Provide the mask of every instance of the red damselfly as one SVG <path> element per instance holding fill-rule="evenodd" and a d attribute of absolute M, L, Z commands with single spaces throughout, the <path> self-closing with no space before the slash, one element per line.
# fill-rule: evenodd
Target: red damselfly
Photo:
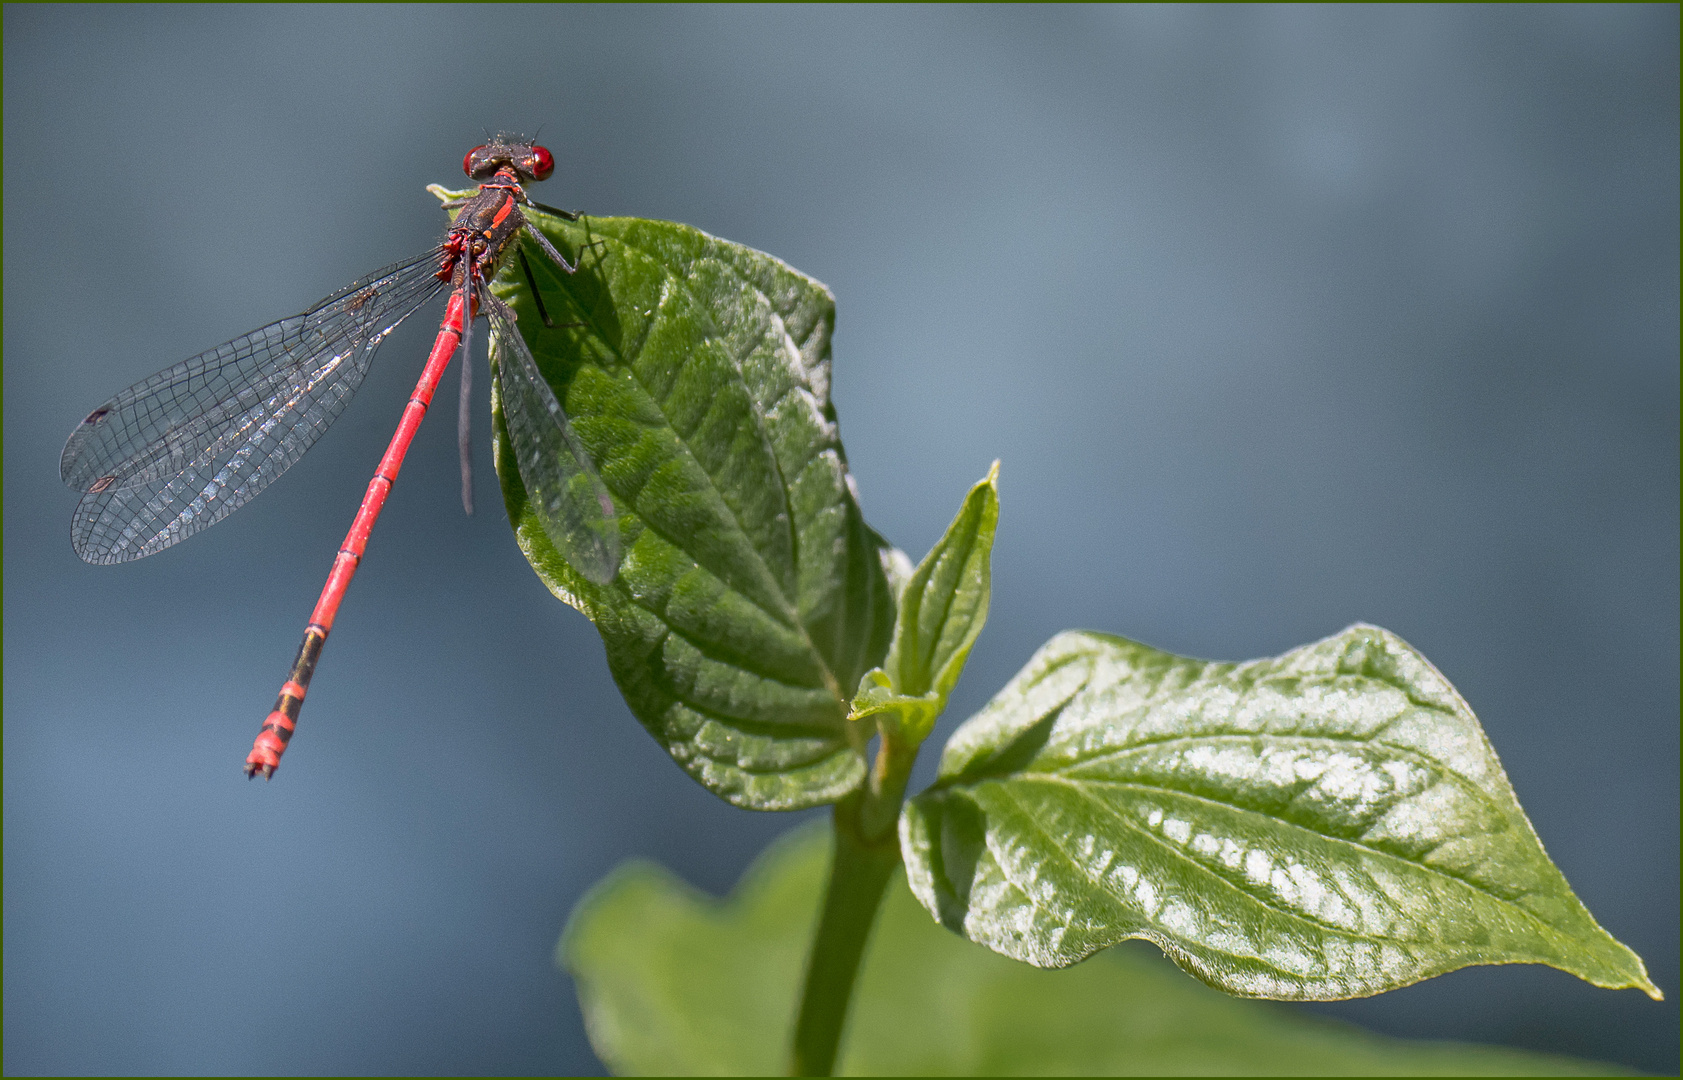
<path fill-rule="evenodd" d="M 468 152 L 462 165 L 479 190 L 448 207 L 459 211 L 441 246 L 355 282 L 308 309 L 175 365 L 125 390 L 89 414 L 70 435 L 60 462 L 64 483 L 84 493 L 72 517 L 72 547 L 88 563 L 115 564 L 154 554 L 219 521 L 257 495 L 301 457 L 341 412 L 362 381 L 380 343 L 411 313 L 446 289 L 450 295 L 436 341 L 312 612 L 297 657 L 245 763 L 245 775 L 271 777 L 290 738 L 323 645 L 412 439 L 452 356 L 463 353 L 460 428 L 464 507 L 471 511 L 468 423 L 469 342 L 473 319 L 483 311 L 493 332 L 502 405 L 518 468 L 542 527 L 563 557 L 588 579 L 604 584 L 616 574 L 621 550 L 614 501 L 519 333 L 515 314 L 485 287 L 511 249 L 519 257 L 541 318 L 552 326 L 521 244 L 522 237 L 567 274 L 576 270 L 526 218 L 531 209 L 576 221 L 580 215 L 529 201 L 523 184 L 549 178 L 555 165 L 550 151 L 529 141 L 503 135 Z"/>

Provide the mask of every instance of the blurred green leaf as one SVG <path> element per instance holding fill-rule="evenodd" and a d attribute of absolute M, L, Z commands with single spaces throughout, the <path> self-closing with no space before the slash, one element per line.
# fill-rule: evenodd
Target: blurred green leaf
<path fill-rule="evenodd" d="M 916 568 L 900 593 L 891 646 L 882 666 L 865 674 L 852 704 L 851 721 L 875 717 L 884 732 L 909 749 L 922 742 L 943 710 L 986 619 L 990 596 L 990 555 L 999 515 L 996 460 L 987 476 L 973 487 L 947 531 Z"/>
<path fill-rule="evenodd" d="M 860 979 L 837 1071 L 853 1075 L 1604 1075 L 1621 1071 L 1596 1063 L 1490 1047 L 1390 1039 L 1274 1004 L 1234 1000 L 1183 976 L 1146 945 L 1121 946 L 1068 971 L 1047 972 L 1000 957 L 936 926 L 895 875 L 883 905 Z M 828 830 L 812 827 L 788 834 L 759 858 L 727 901 L 703 895 L 655 864 L 634 861 L 619 868 L 580 901 L 558 946 L 557 960 L 574 976 L 593 1048 L 615 1073 L 634 1075 L 776 1075 L 782 1072 L 809 940 L 817 917 L 828 858 Z"/>
<path fill-rule="evenodd" d="M 494 400 L 497 468 L 520 548 L 549 589 L 593 619 L 605 643 L 610 669 L 635 715 L 683 768 L 717 795 L 751 809 L 792 809 L 833 801 L 859 784 L 865 767 L 846 725 L 848 701 L 859 680 L 887 652 L 894 603 L 883 569 L 886 547 L 860 516 L 828 395 L 833 298 L 825 287 L 769 256 L 672 222 L 589 217 L 574 223 L 534 210 L 528 216 L 580 269 L 566 275 L 523 240 L 552 328 L 539 319 L 518 257 L 507 258 L 494 288 L 517 312 L 522 335 L 616 504 L 624 553 L 614 580 L 599 585 L 558 554 L 533 512 L 513 458 L 500 400 Z"/>
<path fill-rule="evenodd" d="M 1275 659 L 1233 664 L 1190 660 L 1109 635 L 1066 633 L 1051 640 L 989 705 L 956 732 L 944 753 L 937 785 L 909 803 L 901 819 L 902 848 L 912 889 L 936 918 L 974 941 L 1040 967 L 1062 967 L 1129 937 L 1151 940 L 1185 969 L 1220 989 L 1243 996 L 1323 1000 L 1375 994 L 1471 964 L 1543 963 L 1608 988 L 1638 987 L 1658 998 L 1639 958 L 1598 926 L 1546 855 L 1472 711 L 1443 676 L 1400 638 L 1374 626 L 1360 625 Z"/>

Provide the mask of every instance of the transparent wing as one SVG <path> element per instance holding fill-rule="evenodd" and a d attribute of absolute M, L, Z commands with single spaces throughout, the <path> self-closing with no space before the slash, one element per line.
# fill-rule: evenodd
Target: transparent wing
<path fill-rule="evenodd" d="M 301 314 L 277 322 L 175 365 L 124 391 L 91 413 L 70 436 L 61 458 L 61 477 L 67 485 L 85 493 L 72 518 L 72 542 L 77 554 L 90 563 L 113 564 L 152 555 L 217 522 L 262 491 L 302 456 L 342 411 L 366 375 L 372 356 L 385 336 L 446 285 L 435 276 L 441 254 L 436 250 L 361 279 Z"/>
<path fill-rule="evenodd" d="M 620 519 L 613 500 L 521 336 L 513 312 L 494 297 L 487 295 L 485 309 L 493 331 L 503 412 L 521 478 L 529 500 L 553 545 L 572 567 L 596 584 L 607 584 L 617 574 L 621 555 Z"/>

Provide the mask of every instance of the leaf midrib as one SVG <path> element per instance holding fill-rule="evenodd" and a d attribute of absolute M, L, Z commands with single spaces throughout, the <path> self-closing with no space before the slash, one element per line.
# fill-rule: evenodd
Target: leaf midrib
<path fill-rule="evenodd" d="M 1286 918 L 1314 927 L 1323 928 L 1346 939 L 1401 946 L 1395 938 L 1377 938 L 1326 925 L 1317 920 L 1298 912 L 1280 909 L 1264 898 L 1257 897 L 1202 864 L 1194 863 L 1183 854 L 1164 841 L 1124 819 L 1119 819 L 1133 831 L 1152 841 L 1180 860 L 1189 863 L 1206 876 L 1233 891 Z M 1324 983 L 1336 981 L 1331 974 L 1307 977 L 1281 967 L 1265 957 L 1234 952 L 1202 940 L 1190 939 L 1148 923 L 1143 932 L 1126 934 L 1121 940 L 1131 937 L 1142 937 L 1163 944 L 1163 940 L 1182 943 L 1178 947 L 1187 947 L 1207 953 L 1216 953 L 1268 968 L 1290 981 L 1298 983 Z M 1007 793 L 1021 818 L 1049 841 L 1076 873 L 1090 881 L 1094 880 L 1054 837 L 1050 835 L 1032 814 L 1028 813 L 1014 795 Z M 990 855 L 994 863 L 1029 904 L 1041 911 L 1046 911 L 1025 888 L 1008 873 L 990 844 Z M 1427 964 L 1418 977 L 1429 977 L 1432 964 Z M 1062 925 L 1069 927 L 1069 923 L 1063 920 Z M 1417 980 L 1410 978 L 1405 985 Z M 1545 924 L 1544 930 L 1553 930 Z"/>
<path fill-rule="evenodd" d="M 1044 770 L 1023 770 L 1020 775 L 1059 776 L 1071 771 L 1115 760 L 1127 754 L 1180 742 L 1251 741 L 1265 739 L 1309 743 L 1351 744 L 1384 748 L 1427 768 L 1436 776 L 1450 781 L 1481 803 L 1498 818 L 1512 825 L 1511 816 L 1476 782 L 1415 748 L 1354 735 L 1325 734 L 1305 735 L 1260 732 L 1256 733 L 1224 733 L 1168 736 L 1144 740 L 1088 758 Z M 1065 777 L 1073 782 L 1082 782 L 1082 777 Z M 1536 890 L 1529 890 L 1525 895 L 1531 895 Z M 1094 779 L 1096 783 L 1110 782 Z"/>
<path fill-rule="evenodd" d="M 1096 806 L 1130 831 L 1153 843 L 1177 859 L 1238 894 L 1283 917 L 1336 934 L 1341 937 L 1378 943 L 1396 943 L 1399 939 L 1358 933 L 1293 909 L 1279 907 L 1277 903 L 1264 896 L 1259 896 L 1209 867 L 1188 858 L 1185 853 L 1118 813 L 1114 809 L 1077 788 L 1077 794 L 1086 802 Z M 1065 864 L 1093 884 L 1098 891 L 1111 895 L 1093 875 L 1085 870 L 1059 839 L 1044 828 L 1012 792 L 1005 792 L 1019 814 L 1039 831 L 1064 858 Z M 1235 956 L 1245 955 L 1217 949 Z M 1201 947 L 1216 948 L 1200 942 Z"/>
<path fill-rule="evenodd" d="M 1308 977 L 1288 970 L 1262 956 L 1239 953 L 1203 941 L 1191 940 L 1153 924 L 1148 924 L 1143 934 L 1128 934 L 1118 940 L 1139 936 L 1152 940 L 1165 939 L 1203 952 L 1216 953 L 1265 967 L 1294 982 L 1323 982 L 1331 980 L 1332 976 Z M 1320 922 L 1296 912 L 1281 910 L 1261 898 L 1253 896 L 1229 880 L 1194 862 L 1194 867 L 1227 888 L 1287 918 L 1321 928 Z M 1065 863 L 1090 882 L 1095 881 L 1068 852 L 1062 843 L 1045 829 L 1032 814 L 1027 813 L 1015 796 L 1007 792 L 1019 814 L 1031 827 L 1051 841 L 1051 846 L 1063 856 Z M 1046 911 L 1020 883 L 1010 876 L 990 844 L 989 851 L 994 863 L 1026 900 L 1038 910 Z M 1185 856 L 1158 838 L 1125 821 L 1129 827 L 1186 862 Z M 1374 939 L 1337 928 L 1326 928 L 1344 937 L 1387 944 L 1394 939 Z M 1070 924 L 1066 919 L 1061 924 L 1069 929 Z"/>
<path fill-rule="evenodd" d="M 1522 915 L 1556 943 L 1575 939 L 1517 902 L 1500 897 L 1477 883 L 1445 870 L 1434 868 L 1360 842 L 1318 833 L 1301 825 L 1264 812 L 1236 806 L 1177 789 L 1124 781 L 1084 781 L 1042 773 L 1013 777 L 1015 783 L 1045 782 L 1070 788 L 1087 801 L 1103 804 L 1081 789 L 1083 785 L 1125 787 L 1178 797 L 1261 817 L 1326 842 L 1346 845 L 1383 860 L 1391 861 L 1453 883 Z M 1149 838 L 1180 860 L 1229 885 L 1246 896 L 1250 893 L 1137 825 L 1106 808 L 1107 812 L 1136 832 Z M 1323 925 L 1320 921 L 1303 914 L 1280 908 L 1263 897 L 1253 897 L 1259 904 L 1311 925 Z M 1328 925 L 1334 932 L 1352 937 L 1365 937 L 1346 930 Z M 1538 895 L 1540 891 L 1533 889 L 1520 893 L 1521 897 Z M 1053 840 L 1060 853 L 1065 849 Z M 1379 938 L 1372 940 L 1391 941 L 1396 939 Z M 989 781 L 1004 787 L 1002 781 Z"/>

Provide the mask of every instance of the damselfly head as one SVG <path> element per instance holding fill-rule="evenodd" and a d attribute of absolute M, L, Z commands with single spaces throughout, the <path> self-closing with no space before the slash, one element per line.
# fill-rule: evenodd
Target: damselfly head
<path fill-rule="evenodd" d="M 468 152 L 463 161 L 464 173 L 476 180 L 487 180 L 502 168 L 512 168 L 523 181 L 544 181 L 554 172 L 554 156 L 544 147 L 528 142 L 500 138 L 495 141 L 474 148 Z"/>

